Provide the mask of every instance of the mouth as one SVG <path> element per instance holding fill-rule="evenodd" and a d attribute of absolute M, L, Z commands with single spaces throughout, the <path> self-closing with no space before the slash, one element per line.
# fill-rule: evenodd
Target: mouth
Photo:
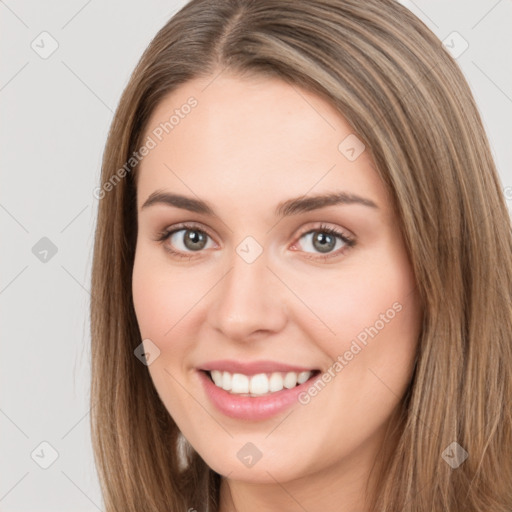
<path fill-rule="evenodd" d="M 301 395 L 320 378 L 321 370 L 305 366 L 293 365 L 280 361 L 264 360 L 248 361 L 229 359 L 223 359 L 202 364 L 195 368 L 206 398 L 214 408 L 223 415 L 240 420 L 256 421 L 270 418 L 285 411 L 294 404 L 302 403 L 300 399 Z"/>
<path fill-rule="evenodd" d="M 298 372 L 293 371 L 283 372 L 278 371 L 262 373 L 251 375 L 218 370 L 201 370 L 215 386 L 233 395 L 252 398 L 259 397 L 270 396 L 283 391 L 293 389 L 306 383 L 320 374 L 320 369 L 314 369 Z"/>
<path fill-rule="evenodd" d="M 263 372 L 260 366 L 259 373 L 245 374 L 216 369 L 198 369 L 197 374 L 207 398 L 217 411 L 224 415 L 238 420 L 255 421 L 265 420 L 284 412 L 294 404 L 298 405 L 301 394 L 319 378 L 320 370 L 306 370 L 302 368 L 291 372 L 289 367 L 283 371 Z"/>

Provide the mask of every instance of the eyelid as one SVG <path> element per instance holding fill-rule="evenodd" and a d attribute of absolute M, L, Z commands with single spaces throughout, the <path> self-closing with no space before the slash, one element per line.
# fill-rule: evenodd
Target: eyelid
<path fill-rule="evenodd" d="M 336 226 L 336 227 L 332 226 L 325 222 L 317 222 L 315 225 L 304 228 L 300 231 L 296 238 L 296 240 L 300 239 L 303 235 L 316 231 L 335 231 L 338 236 L 342 236 L 350 240 L 355 241 L 355 237 L 344 229 Z"/>
<path fill-rule="evenodd" d="M 157 232 L 155 239 L 157 241 L 162 241 L 163 238 L 171 235 L 178 231 L 185 230 L 195 230 L 203 232 L 209 236 L 213 241 L 215 238 L 210 232 L 210 231 L 201 224 L 193 221 L 185 221 L 165 228 Z"/>

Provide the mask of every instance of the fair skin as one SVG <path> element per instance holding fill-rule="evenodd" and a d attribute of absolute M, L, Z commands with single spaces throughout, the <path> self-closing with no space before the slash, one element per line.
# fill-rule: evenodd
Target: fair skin
<path fill-rule="evenodd" d="M 410 383 L 421 322 L 421 308 L 410 263 L 388 193 L 375 170 L 368 149 L 352 162 L 337 147 L 353 130 L 343 117 L 321 98 L 276 79 L 221 76 L 187 82 L 165 98 L 152 113 L 145 136 L 194 95 L 199 103 L 141 160 L 137 184 L 138 235 L 133 273 L 133 299 L 142 339 L 150 338 L 161 353 L 148 368 L 160 398 L 186 438 L 211 468 L 222 475 L 220 512 L 292 511 L 357 512 L 366 510 L 365 486 L 391 415 Z M 308 404 L 295 403 L 277 416 L 252 422 L 226 416 L 211 403 L 199 381 L 197 366 L 216 359 L 270 360 L 327 371 L 364 329 L 374 325 L 397 302 L 402 308 L 368 342 Z M 280 201 L 342 191 L 373 201 L 376 208 L 357 203 L 332 205 L 279 218 L 273 214 Z M 198 213 L 161 203 L 141 208 L 150 195 L 159 190 L 206 201 L 217 215 Z M 313 241 L 322 223 L 356 240 L 352 248 L 335 236 L 331 252 L 323 253 Z M 248 235 L 255 239 L 263 251 L 250 265 L 235 250 Z M 250 441 L 263 455 L 251 468 L 241 463 L 236 453 Z M 197 228 L 177 232 L 162 243 L 155 240 L 158 232 L 185 222 L 194 223 Z M 206 236 L 204 247 L 198 250 L 183 240 L 185 234 Z M 167 245 L 187 257 L 179 259 L 164 249 Z"/>

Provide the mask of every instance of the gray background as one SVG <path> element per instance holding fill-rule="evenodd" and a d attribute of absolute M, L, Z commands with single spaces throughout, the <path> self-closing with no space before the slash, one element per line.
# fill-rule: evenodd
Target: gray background
<path fill-rule="evenodd" d="M 101 158 L 110 122 L 122 91 L 138 59 L 154 35 L 185 2 L 155 0 L 140 2 L 81 0 L 48 2 L 0 0 L 1 65 L 0 69 L 1 151 L 0 223 L 2 240 L 0 286 L 2 329 L 0 369 L 0 512 L 85 511 L 103 510 L 91 449 L 88 413 L 90 358 L 88 323 L 90 273 L 97 202 L 92 193 L 99 180 Z M 510 210 L 512 210 L 511 134 L 512 93 L 510 52 L 512 37 L 509 27 L 512 11 L 511 0 L 435 1 L 419 0 L 403 2 L 443 40 L 447 39 L 457 52 L 463 50 L 464 40 L 470 45 L 457 59 L 470 84 L 486 125 Z M 40 56 L 50 50 L 54 40 L 59 48 L 47 58 Z M 463 39 L 451 35 L 456 30 Z M 39 36 L 44 30 L 52 36 Z"/>

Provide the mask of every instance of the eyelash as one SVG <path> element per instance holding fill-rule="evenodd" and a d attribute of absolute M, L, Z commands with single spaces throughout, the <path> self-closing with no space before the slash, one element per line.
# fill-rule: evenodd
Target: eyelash
<path fill-rule="evenodd" d="M 310 233 L 319 232 L 325 233 L 341 239 L 346 245 L 342 248 L 335 252 L 324 255 L 313 255 L 309 252 L 305 257 L 308 259 L 315 259 L 326 260 L 332 257 L 340 256 L 357 244 L 354 238 L 350 237 L 338 230 L 322 224 L 320 226 L 301 233 L 297 240 Z M 167 228 L 157 233 L 155 240 L 156 241 L 163 244 L 169 237 L 175 233 L 183 230 L 198 231 L 212 238 L 208 232 L 194 224 L 187 223 L 183 223 L 171 229 Z M 176 251 L 166 244 L 164 247 L 166 251 L 179 258 L 188 258 L 189 260 L 195 256 L 184 254 L 180 251 Z"/>

